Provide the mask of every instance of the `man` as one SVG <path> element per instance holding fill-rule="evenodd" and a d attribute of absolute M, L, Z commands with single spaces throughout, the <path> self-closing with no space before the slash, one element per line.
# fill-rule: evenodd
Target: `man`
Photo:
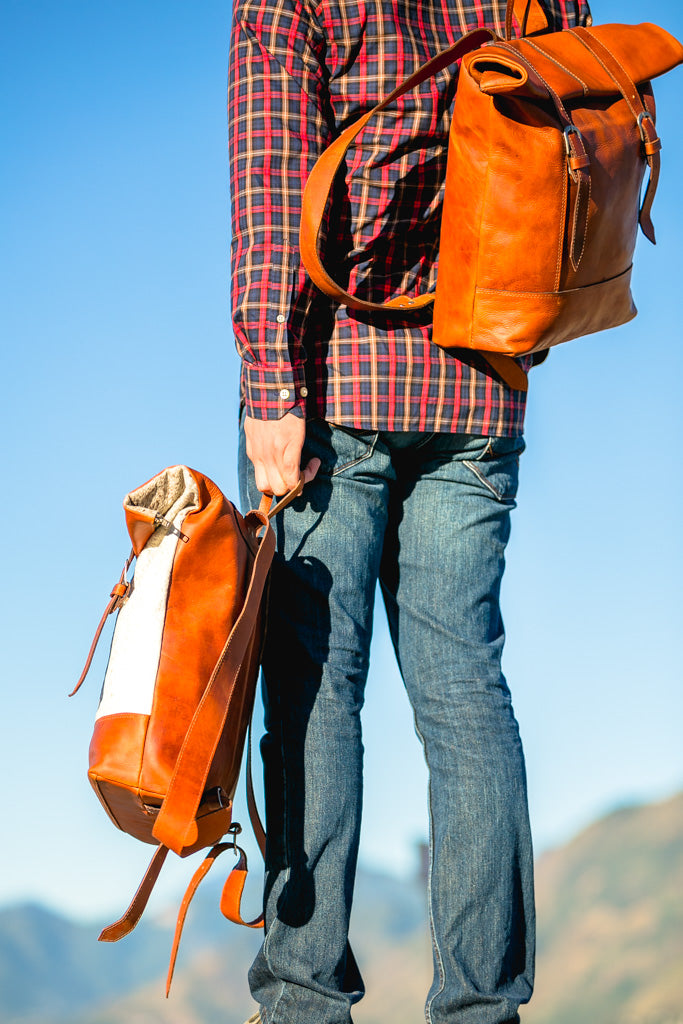
<path fill-rule="evenodd" d="M 277 517 L 278 552 L 273 566 L 264 671 L 267 848 L 264 942 L 249 975 L 262 1024 L 350 1024 L 352 1006 L 363 994 L 362 980 L 347 942 L 360 825 L 362 774 L 361 716 L 376 585 L 380 581 L 393 642 L 429 768 L 430 864 L 428 896 L 435 974 L 425 1007 L 428 1024 L 500 1024 L 513 1021 L 532 992 L 534 945 L 532 860 L 523 755 L 509 693 L 500 665 L 504 637 L 498 597 L 522 443 L 525 394 L 509 389 L 477 355 L 458 357 L 431 345 L 429 316 L 365 316 L 335 305 L 314 289 L 301 264 L 297 244 L 302 191 L 310 168 L 332 138 L 382 98 L 415 68 L 477 24 L 503 30 L 505 4 L 497 0 L 385 0 L 236 0 L 231 48 L 229 102 L 233 215 L 233 321 L 242 363 L 241 474 L 245 506 L 257 504 L 259 493 L 284 495 L 304 471 L 304 494 Z M 374 301 L 433 289 L 438 261 L 439 210 L 456 70 L 450 68 L 368 124 L 347 155 L 346 173 L 326 222 L 326 262 L 352 291 Z M 548 0 L 544 7 L 554 29 L 590 21 L 583 0 Z"/>

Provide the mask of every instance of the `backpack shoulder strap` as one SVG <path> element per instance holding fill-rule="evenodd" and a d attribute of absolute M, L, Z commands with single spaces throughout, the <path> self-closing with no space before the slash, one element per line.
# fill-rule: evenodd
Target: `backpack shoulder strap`
<path fill-rule="evenodd" d="M 433 303 L 434 295 L 430 293 L 413 298 L 402 294 L 380 304 L 360 299 L 349 293 L 328 274 L 322 263 L 319 248 L 320 229 L 335 177 L 349 147 L 371 118 L 409 91 L 474 50 L 497 37 L 490 29 L 483 28 L 474 30 L 424 64 L 372 109 L 343 131 L 319 157 L 308 178 L 303 195 L 299 242 L 302 259 L 311 278 L 320 290 L 330 297 L 352 309 L 368 311 L 385 311 L 389 309 L 418 309 Z"/>
<path fill-rule="evenodd" d="M 272 499 L 265 499 L 258 510 L 253 510 L 244 517 L 247 527 L 255 531 L 265 527 L 252 568 L 251 577 L 242 609 L 221 653 L 184 739 L 165 798 L 154 825 L 153 834 L 156 839 L 179 855 L 198 842 L 199 834 L 196 816 L 205 788 L 211 764 L 225 724 L 232 695 L 251 643 L 276 545 L 275 534 L 270 525 L 270 518 L 302 492 L 303 475 L 296 486 L 278 503 L 273 502 L 269 512 L 264 511 Z"/>

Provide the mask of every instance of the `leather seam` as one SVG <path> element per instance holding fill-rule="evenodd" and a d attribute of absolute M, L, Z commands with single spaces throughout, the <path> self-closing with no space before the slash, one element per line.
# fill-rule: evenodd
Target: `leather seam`
<path fill-rule="evenodd" d="M 618 280 L 632 270 L 634 264 L 630 264 L 628 268 L 616 275 L 603 281 L 596 282 L 575 288 L 559 290 L 560 291 L 533 291 L 487 288 L 482 286 L 477 286 L 476 290 L 477 294 L 524 296 L 540 297 L 541 296 L 553 297 L 576 293 L 593 288 L 597 288 Z"/>
<path fill-rule="evenodd" d="M 590 91 L 587 85 L 582 79 L 563 64 L 555 57 L 544 50 L 530 39 L 528 38 L 523 41 L 535 50 L 541 55 L 559 67 L 578 82 L 582 88 L 584 95 L 588 95 Z"/>
<path fill-rule="evenodd" d="M 602 67 L 610 79 L 614 82 L 622 96 L 626 101 L 634 117 L 637 121 L 639 112 L 634 107 L 630 98 L 602 58 L 599 53 L 592 49 L 579 34 L 577 37 L 585 48 L 596 60 Z M 605 48 L 625 76 L 628 82 L 632 82 L 631 77 L 613 53 Z M 637 84 L 634 81 L 633 85 L 638 95 Z"/>

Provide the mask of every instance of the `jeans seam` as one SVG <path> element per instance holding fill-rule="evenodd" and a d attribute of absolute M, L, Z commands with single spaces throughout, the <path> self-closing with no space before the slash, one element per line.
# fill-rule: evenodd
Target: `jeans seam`
<path fill-rule="evenodd" d="M 430 442 L 431 442 L 436 435 L 436 432 L 431 432 L 421 440 L 414 445 L 414 450 L 417 450 L 423 447 Z"/>
<path fill-rule="evenodd" d="M 434 855 L 434 826 L 431 787 L 431 779 L 430 777 L 428 801 L 429 825 L 429 857 L 427 891 L 427 896 L 430 930 L 435 961 L 437 966 L 439 977 L 439 989 L 427 1001 L 425 1008 L 425 1018 L 428 1024 L 432 1024 L 431 1007 L 434 999 L 444 991 L 445 985 L 445 974 L 443 966 L 443 960 L 436 936 L 436 928 L 434 920 L 432 892 L 432 882 Z M 415 719 L 415 730 L 424 750 L 426 744 Z"/>
<path fill-rule="evenodd" d="M 490 492 L 499 503 L 505 504 L 504 496 L 500 493 L 495 488 L 478 469 L 477 464 L 469 460 L 463 460 L 464 464 L 472 471 L 477 478 Z"/>
<path fill-rule="evenodd" d="M 369 458 L 373 455 L 378 438 L 377 432 L 373 437 L 367 451 L 355 459 L 348 462 L 343 465 L 332 470 L 331 475 L 333 477 L 355 466 Z"/>
<path fill-rule="evenodd" d="M 287 864 L 286 878 L 284 880 L 284 888 L 288 883 L 291 873 L 291 859 L 290 838 L 288 824 L 289 819 L 288 810 L 288 796 L 287 777 L 282 720 L 283 715 L 279 714 L 279 737 L 282 769 L 283 791 L 283 807 L 284 841 Z M 273 926 L 277 924 L 277 914 L 266 934 L 263 943 L 263 954 L 270 967 L 269 948 L 271 936 L 274 930 Z M 273 1012 L 275 1015 L 285 993 L 286 984 L 282 980 L 280 991 L 273 1004 Z M 271 968 L 274 977 L 276 972 Z M 278 693 L 278 702 L 280 697 Z"/>

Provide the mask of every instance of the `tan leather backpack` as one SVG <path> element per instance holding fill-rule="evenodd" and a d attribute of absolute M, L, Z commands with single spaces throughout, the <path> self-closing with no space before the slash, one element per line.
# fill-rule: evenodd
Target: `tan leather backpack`
<path fill-rule="evenodd" d="M 416 71 L 379 104 L 343 132 L 317 160 L 304 191 L 300 239 L 301 257 L 313 281 L 324 293 L 355 310 L 418 309 L 434 302 L 433 342 L 446 349 L 481 350 L 491 366 L 509 385 L 526 390 L 526 376 L 512 357 L 535 353 L 571 339 L 622 324 L 637 315 L 629 287 L 638 223 L 649 241 L 656 241 L 650 213 L 659 175 L 661 145 L 655 126 L 655 107 L 650 80 L 683 62 L 683 47 L 673 36 L 655 25 L 612 25 L 548 32 L 545 14 L 537 0 L 507 0 L 505 40 L 486 28 L 472 31 Z M 318 249 L 318 236 L 333 181 L 348 146 L 373 116 L 408 91 L 462 58 L 450 132 L 436 292 L 415 297 L 400 294 L 383 304 L 356 299 L 335 282 L 325 270 Z M 513 12 L 518 18 L 523 38 L 512 39 Z M 646 168 L 650 175 L 642 204 L 639 197 Z"/>
<path fill-rule="evenodd" d="M 264 594 L 275 547 L 275 535 L 268 521 L 301 491 L 302 482 L 277 504 L 264 496 L 260 507 L 242 516 L 212 480 L 187 466 L 170 466 L 124 498 L 125 521 L 133 548 L 100 622 L 81 677 L 72 693 L 76 693 L 86 676 L 108 615 L 116 612 L 116 624 L 89 752 L 89 781 L 112 822 L 123 831 L 156 848 L 145 877 L 123 917 L 100 933 L 100 941 L 116 941 L 128 934 L 139 921 L 169 850 L 182 857 L 211 848 L 190 882 L 178 916 L 167 982 L 167 995 L 187 908 L 197 887 L 219 854 L 231 848 L 239 857 L 222 891 L 221 910 L 228 919 L 257 928 L 263 920 L 242 921 L 240 904 L 247 868 L 245 853 L 235 842 L 240 826 L 232 821 L 232 810 L 260 662 Z M 262 853 L 265 849 L 265 837 L 248 782 L 249 815 Z M 135 558 L 133 578 L 127 576 Z"/>

